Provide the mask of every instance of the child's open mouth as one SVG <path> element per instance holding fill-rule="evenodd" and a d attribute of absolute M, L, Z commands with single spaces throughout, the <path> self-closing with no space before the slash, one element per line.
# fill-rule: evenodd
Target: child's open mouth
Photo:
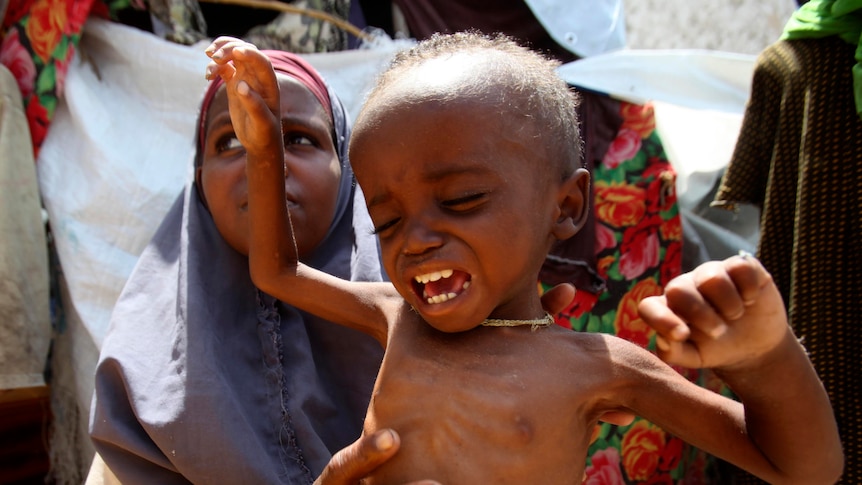
<path fill-rule="evenodd" d="M 413 286 L 414 292 L 429 304 L 438 304 L 451 300 L 459 295 L 470 286 L 470 275 L 466 272 L 448 269 L 416 276 L 413 281 Z"/>

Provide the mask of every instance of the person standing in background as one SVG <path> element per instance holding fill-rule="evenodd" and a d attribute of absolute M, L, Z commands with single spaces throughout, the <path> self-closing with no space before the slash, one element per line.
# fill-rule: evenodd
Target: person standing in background
<path fill-rule="evenodd" d="M 862 247 L 862 0 L 812 0 L 805 3 L 787 22 L 783 36 L 759 55 L 752 81 L 751 93 L 734 153 L 712 205 L 732 210 L 739 204 L 753 204 L 761 209 L 758 257 L 772 274 L 782 294 L 795 333 L 803 341 L 832 401 L 846 457 L 845 469 L 841 483 L 852 484 L 862 483 L 862 366 L 858 345 L 862 338 L 862 328 L 857 319 L 862 310 L 862 264 L 858 263 Z"/>

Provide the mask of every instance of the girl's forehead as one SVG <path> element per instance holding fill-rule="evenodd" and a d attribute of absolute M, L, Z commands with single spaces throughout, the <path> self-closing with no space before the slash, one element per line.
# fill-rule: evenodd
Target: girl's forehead
<path fill-rule="evenodd" d="M 215 117 L 215 115 L 221 112 L 228 111 L 228 103 L 225 85 L 221 85 L 212 98 L 206 112 L 207 116 L 205 121 L 208 125 Z"/>

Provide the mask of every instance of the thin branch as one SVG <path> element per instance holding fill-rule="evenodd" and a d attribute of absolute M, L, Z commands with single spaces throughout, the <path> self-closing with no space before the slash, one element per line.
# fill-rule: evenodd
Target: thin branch
<path fill-rule="evenodd" d="M 199 2 L 207 3 L 230 4 L 244 6 L 254 8 L 267 9 L 303 15 L 325 21 L 330 23 L 352 35 L 362 40 L 371 41 L 372 37 L 365 33 L 355 26 L 344 20 L 320 10 L 307 8 L 298 7 L 275 0 L 199 0 Z"/>

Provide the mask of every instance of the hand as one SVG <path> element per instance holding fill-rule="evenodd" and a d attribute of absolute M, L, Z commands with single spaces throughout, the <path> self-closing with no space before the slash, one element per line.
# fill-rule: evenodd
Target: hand
<path fill-rule="evenodd" d="M 679 276 L 667 284 L 663 295 L 646 298 L 639 303 L 640 317 L 657 331 L 658 356 L 669 363 L 690 368 L 728 368 L 747 365 L 779 346 L 789 329 L 784 304 L 771 276 L 757 260 L 749 255 L 731 257 L 725 260 L 704 263 L 688 273 Z"/>
<path fill-rule="evenodd" d="M 573 285 L 566 283 L 561 283 L 549 289 L 542 294 L 541 298 L 541 302 L 544 310 L 552 314 L 556 314 L 562 311 L 571 303 L 574 298 L 576 290 Z"/>
<path fill-rule="evenodd" d="M 327 465 L 320 476 L 313 484 L 317 485 L 357 485 L 362 478 L 371 473 L 395 454 L 400 446 L 400 438 L 394 430 L 382 429 L 368 436 L 364 435 L 352 444 L 336 453 Z M 415 482 L 406 485 L 440 485 L 436 482 L 428 480 Z"/>
<path fill-rule="evenodd" d="M 236 38 L 223 36 L 215 39 L 205 51 L 212 60 L 206 68 L 206 76 L 208 80 L 220 76 L 224 81 L 227 94 L 232 124 L 240 143 L 248 150 L 256 150 L 262 153 L 282 153 L 284 148 L 271 146 L 274 142 L 281 143 L 281 121 L 280 91 L 276 75 L 269 58 L 252 44 Z"/>

